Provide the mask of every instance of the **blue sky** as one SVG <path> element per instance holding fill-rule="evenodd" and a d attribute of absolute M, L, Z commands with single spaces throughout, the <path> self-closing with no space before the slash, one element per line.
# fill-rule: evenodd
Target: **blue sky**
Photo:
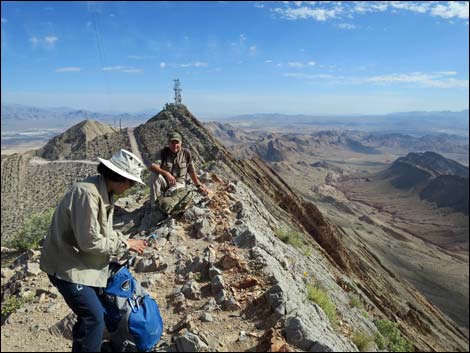
<path fill-rule="evenodd" d="M 468 109 L 469 48 L 468 2 L 155 2 L 122 1 L 118 2 L 27 2 L 1 1 L 1 96 L 3 104 L 15 103 L 43 107 L 63 106 L 103 111 L 136 111 L 161 108 L 173 99 L 173 79 L 180 78 L 183 101 L 193 113 L 210 117 L 250 113 L 371 114 L 421 110 L 431 111 Z"/>

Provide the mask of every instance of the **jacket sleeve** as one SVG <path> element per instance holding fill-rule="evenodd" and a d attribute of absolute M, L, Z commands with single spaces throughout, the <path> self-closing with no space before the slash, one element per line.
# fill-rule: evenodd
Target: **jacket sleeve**
<path fill-rule="evenodd" d="M 71 224 L 78 246 L 81 251 L 97 255 L 113 255 L 122 253 L 127 250 L 127 244 L 112 228 L 111 224 L 108 229 L 102 230 L 98 219 L 99 203 L 98 197 L 83 190 L 75 190 L 70 212 Z"/>

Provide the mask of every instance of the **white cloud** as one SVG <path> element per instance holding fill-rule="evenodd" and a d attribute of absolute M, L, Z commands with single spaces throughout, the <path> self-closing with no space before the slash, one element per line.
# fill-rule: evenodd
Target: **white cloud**
<path fill-rule="evenodd" d="M 429 11 L 431 4 L 430 2 L 415 2 L 397 1 L 396 1 L 388 3 L 390 7 L 395 9 L 406 10 L 419 13 L 425 13 Z"/>
<path fill-rule="evenodd" d="M 305 19 L 312 18 L 318 21 L 325 21 L 328 19 L 336 18 L 338 15 L 337 11 L 334 9 L 329 10 L 325 9 L 317 8 L 302 7 L 298 8 L 289 8 L 285 9 L 277 8 L 272 11 L 276 12 L 283 18 L 290 20 Z"/>
<path fill-rule="evenodd" d="M 366 2 L 363 1 L 359 2 L 354 2 L 354 5 L 353 12 L 365 13 L 372 12 L 383 12 L 387 10 L 388 8 L 388 3 L 386 2 L 376 2 L 370 1 Z"/>
<path fill-rule="evenodd" d="M 64 68 L 59 68 L 54 71 L 56 72 L 76 72 L 81 71 L 81 68 L 79 67 L 62 67 Z"/>
<path fill-rule="evenodd" d="M 295 73 L 285 73 L 281 76 L 287 77 L 291 77 L 299 79 L 311 80 L 320 79 L 324 80 L 327 79 L 333 79 L 337 80 L 339 79 L 343 79 L 343 77 L 330 75 L 326 74 L 315 74 Z"/>
<path fill-rule="evenodd" d="M 139 68 L 130 67 L 124 66 L 113 66 L 109 67 L 104 67 L 103 66 L 102 71 L 114 71 L 128 73 L 139 73 L 143 72 L 143 69 Z"/>
<path fill-rule="evenodd" d="M 137 68 L 128 68 L 121 70 L 121 72 L 128 73 L 139 73 L 143 72 L 143 69 Z"/>
<path fill-rule="evenodd" d="M 433 7 L 431 11 L 432 15 L 441 17 L 447 19 L 454 18 L 467 19 L 468 21 L 469 15 L 469 2 L 454 2 L 450 1 L 445 4 L 438 4 Z"/>
<path fill-rule="evenodd" d="M 274 61 L 270 59 L 266 60 L 263 62 L 267 63 L 271 63 Z"/>
<path fill-rule="evenodd" d="M 286 1 L 284 2 L 273 2 L 275 7 L 270 10 L 281 18 L 290 20 L 309 19 L 313 19 L 317 21 L 325 21 L 333 19 L 350 19 L 357 15 L 379 13 L 388 11 L 392 13 L 397 13 L 400 11 L 408 11 L 414 13 L 441 17 L 447 19 L 461 19 L 468 20 L 469 16 L 469 1 L 463 1 L 436 2 L 428 1 L 356 1 L 346 2 L 313 1 L 293 2 Z M 356 25 L 341 24 L 337 27 L 344 29 L 354 29 Z"/>
<path fill-rule="evenodd" d="M 288 67 L 297 68 L 302 68 L 314 66 L 317 64 L 313 61 L 310 61 L 306 63 L 300 62 L 288 62 L 287 65 Z"/>
<path fill-rule="evenodd" d="M 59 38 L 55 36 L 47 36 L 43 38 L 39 38 L 35 36 L 34 36 L 29 39 L 29 41 L 35 46 L 40 44 L 42 45 L 53 46 L 55 43 Z"/>
<path fill-rule="evenodd" d="M 263 8 L 265 7 L 264 3 L 260 2 L 254 2 L 254 7 L 259 8 Z"/>
<path fill-rule="evenodd" d="M 239 37 L 241 42 L 247 41 L 245 40 L 247 39 L 246 36 L 244 34 L 240 34 L 240 36 Z"/>
<path fill-rule="evenodd" d="M 453 76 L 457 74 L 457 72 L 455 71 L 443 71 L 439 72 L 436 72 L 436 74 L 440 75 Z"/>
<path fill-rule="evenodd" d="M 44 39 L 45 42 L 52 45 L 53 44 L 58 40 L 58 38 L 54 36 L 46 36 Z"/>
<path fill-rule="evenodd" d="M 428 82 L 426 82 L 423 84 L 430 87 L 445 88 L 464 88 L 468 89 L 469 87 L 469 80 L 463 80 L 451 78 L 447 78 L 449 79 L 439 80 L 432 80 Z"/>
<path fill-rule="evenodd" d="M 250 46 L 249 50 L 250 54 L 255 54 L 257 49 L 258 48 L 254 45 L 252 46 Z"/>
<path fill-rule="evenodd" d="M 345 29 L 349 30 L 356 29 L 357 27 L 356 25 L 347 23 L 343 23 L 336 25 L 336 26 L 341 29 Z"/>
<path fill-rule="evenodd" d="M 299 62 L 288 62 L 287 64 L 289 67 L 300 68 L 304 67 L 304 64 Z"/>
<path fill-rule="evenodd" d="M 365 82 L 377 83 L 377 84 L 400 83 L 408 83 L 427 82 L 433 79 L 435 76 L 418 72 L 414 73 L 408 74 L 398 74 L 394 73 L 394 74 L 374 76 L 365 79 Z"/>
<path fill-rule="evenodd" d="M 167 67 L 182 68 L 196 67 L 197 68 L 207 67 L 210 65 L 206 62 L 202 62 L 196 61 L 197 62 L 183 63 L 174 63 L 160 62 L 159 66 L 163 69 Z"/>
<path fill-rule="evenodd" d="M 378 84 L 406 83 L 415 83 L 426 87 L 449 88 L 469 88 L 468 80 L 462 80 L 453 78 L 441 77 L 444 76 L 448 76 L 448 73 L 444 74 L 425 74 L 417 72 L 419 73 L 403 74 L 395 74 L 380 76 L 369 77 L 366 81 Z"/>
<path fill-rule="evenodd" d="M 1 23 L 6 23 L 7 21 L 8 20 L 2 17 L 1 19 Z"/>
<path fill-rule="evenodd" d="M 104 67 L 103 66 L 102 71 L 117 71 L 121 70 L 125 68 L 124 66 L 114 66 L 110 67 Z"/>
<path fill-rule="evenodd" d="M 207 67 L 208 65 L 208 63 L 206 62 L 193 62 L 193 63 L 175 64 L 174 65 L 174 66 L 179 67 L 185 68 L 188 67 Z"/>
<path fill-rule="evenodd" d="M 408 84 L 432 88 L 469 88 L 469 80 L 457 79 L 449 76 L 455 76 L 457 73 L 453 71 L 444 71 L 440 72 L 429 74 L 419 72 L 409 73 L 396 73 L 385 75 L 379 75 L 367 77 L 349 77 L 324 74 L 287 73 L 282 74 L 281 76 L 310 81 L 323 80 L 330 84 L 341 84 L 364 85 L 372 84 L 373 85 L 386 86 L 398 84 Z"/>

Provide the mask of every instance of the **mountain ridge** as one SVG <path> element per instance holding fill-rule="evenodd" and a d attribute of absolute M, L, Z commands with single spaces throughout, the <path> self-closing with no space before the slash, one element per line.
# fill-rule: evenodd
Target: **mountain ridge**
<path fill-rule="evenodd" d="M 449 207 L 457 211 L 469 215 L 469 204 L 468 200 L 469 180 L 469 168 L 433 152 L 425 152 L 423 153 L 410 153 L 405 157 L 401 157 L 394 161 L 391 166 L 379 174 L 379 178 L 389 180 L 392 185 L 399 189 L 415 190 L 421 199 L 434 203 L 439 207 Z"/>

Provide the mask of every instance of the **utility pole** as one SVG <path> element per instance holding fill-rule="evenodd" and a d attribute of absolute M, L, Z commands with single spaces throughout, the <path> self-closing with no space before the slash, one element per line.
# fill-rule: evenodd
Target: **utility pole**
<path fill-rule="evenodd" d="M 175 79 L 174 81 L 175 83 L 174 87 L 175 95 L 175 105 L 181 105 L 182 103 L 181 93 L 182 89 L 181 88 L 179 79 Z"/>

